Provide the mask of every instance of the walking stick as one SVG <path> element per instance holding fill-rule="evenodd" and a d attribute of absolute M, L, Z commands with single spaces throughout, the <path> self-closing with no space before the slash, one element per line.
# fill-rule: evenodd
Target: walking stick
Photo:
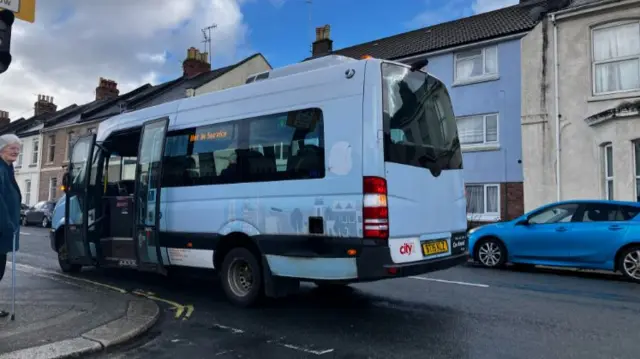
<path fill-rule="evenodd" d="M 12 296 L 11 317 L 11 321 L 15 320 L 15 297 L 16 275 L 16 255 L 15 251 L 16 243 L 16 234 L 14 231 L 13 235 L 12 252 Z"/>

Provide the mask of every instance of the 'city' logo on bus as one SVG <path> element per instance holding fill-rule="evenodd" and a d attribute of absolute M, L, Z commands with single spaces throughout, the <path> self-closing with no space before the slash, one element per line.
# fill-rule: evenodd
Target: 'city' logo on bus
<path fill-rule="evenodd" d="M 400 248 L 399 251 L 401 255 L 411 255 L 411 254 L 413 250 L 413 244 L 408 243 L 404 243 Z"/>

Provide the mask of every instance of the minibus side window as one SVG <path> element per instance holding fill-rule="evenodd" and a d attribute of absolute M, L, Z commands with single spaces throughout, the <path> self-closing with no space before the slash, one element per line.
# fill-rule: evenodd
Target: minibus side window
<path fill-rule="evenodd" d="M 168 132 L 164 156 L 163 187 L 183 187 L 203 185 L 310 179 L 325 177 L 324 128 L 322 113 L 320 109 L 305 109 L 209 125 Z"/>

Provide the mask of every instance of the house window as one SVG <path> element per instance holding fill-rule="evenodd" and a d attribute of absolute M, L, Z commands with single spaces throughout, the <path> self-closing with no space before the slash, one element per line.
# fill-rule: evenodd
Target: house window
<path fill-rule="evenodd" d="M 486 115 L 482 115 L 462 117 L 457 119 L 458 130 L 460 142 L 463 145 L 471 145 L 494 144 L 498 144 L 498 114 L 488 114 Z"/>
<path fill-rule="evenodd" d="M 604 164 L 605 186 L 605 195 L 607 200 L 613 200 L 614 196 L 614 182 L 613 159 L 613 149 L 611 144 L 604 145 Z"/>
<path fill-rule="evenodd" d="M 24 146 L 22 143 L 20 146 L 20 151 L 18 157 L 16 161 L 16 163 L 15 167 L 19 167 L 18 168 L 22 166 L 23 158 L 23 154 Z"/>
<path fill-rule="evenodd" d="M 32 148 L 32 152 L 31 165 L 36 165 L 38 164 L 39 152 L 39 139 L 37 138 L 33 140 Z"/>
<path fill-rule="evenodd" d="M 67 141 L 65 153 L 65 161 L 69 159 L 69 151 L 75 139 L 75 135 L 74 131 L 69 131 L 67 138 Z"/>
<path fill-rule="evenodd" d="M 498 66 L 497 45 L 485 48 L 466 51 L 457 53 L 454 56 L 455 68 L 455 82 L 462 82 L 494 76 L 498 74 Z"/>
<path fill-rule="evenodd" d="M 48 200 L 51 201 L 56 200 L 57 198 L 57 179 L 56 177 L 52 177 L 49 181 L 49 196 Z"/>
<path fill-rule="evenodd" d="M 594 94 L 603 94 L 640 89 L 640 22 L 634 21 L 606 25 L 592 30 L 593 80 Z"/>
<path fill-rule="evenodd" d="M 56 137 L 55 135 L 52 135 L 48 137 L 49 142 L 48 161 L 50 163 L 54 162 L 55 157 Z"/>
<path fill-rule="evenodd" d="M 482 219 L 489 219 L 486 217 L 499 217 L 500 209 L 499 188 L 499 184 L 472 184 L 466 185 L 467 205 L 467 211 L 468 217 Z"/>
<path fill-rule="evenodd" d="M 637 201 L 640 202 L 640 140 L 635 142 L 634 141 L 635 163 L 635 179 L 636 193 Z"/>
<path fill-rule="evenodd" d="M 25 180 L 25 199 L 24 203 L 28 205 L 30 204 L 31 188 L 31 180 Z"/>

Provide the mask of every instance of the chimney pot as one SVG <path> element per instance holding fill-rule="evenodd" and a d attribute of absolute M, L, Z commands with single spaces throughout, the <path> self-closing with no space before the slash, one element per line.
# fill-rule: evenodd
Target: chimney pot
<path fill-rule="evenodd" d="M 95 94 L 95 99 L 98 100 L 115 98 L 119 96 L 119 91 L 117 88 L 117 82 L 106 78 L 100 77 L 98 86 L 96 87 Z"/>
<path fill-rule="evenodd" d="M 321 56 L 326 55 L 332 52 L 332 46 L 333 42 L 330 38 L 330 26 L 331 25 L 327 24 L 323 26 L 316 28 L 316 41 L 313 42 L 312 47 L 312 56 Z"/>
<path fill-rule="evenodd" d="M 34 115 L 37 116 L 46 113 L 53 113 L 57 111 L 57 106 L 53 102 L 53 97 L 46 95 L 40 94 L 37 96 L 37 100 L 34 105 Z"/>
<path fill-rule="evenodd" d="M 211 65 L 208 61 L 208 52 L 201 52 L 194 47 L 189 47 L 187 54 L 187 58 L 183 62 L 183 76 L 189 78 L 193 77 L 197 75 L 211 71 Z"/>

